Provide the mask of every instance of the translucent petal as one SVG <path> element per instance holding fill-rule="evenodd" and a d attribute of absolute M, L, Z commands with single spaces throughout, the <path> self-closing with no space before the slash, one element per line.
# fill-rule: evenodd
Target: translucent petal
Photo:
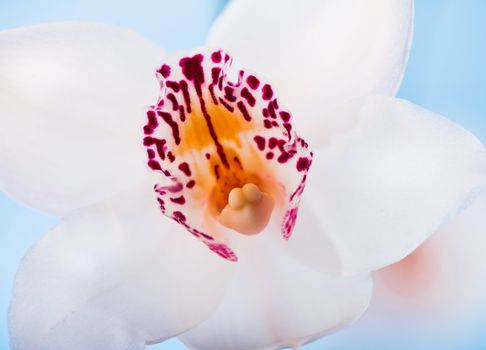
<path fill-rule="evenodd" d="M 9 320 L 12 346 L 14 350 L 91 349 L 95 350 L 118 349 L 134 350 L 143 348 L 145 343 L 157 342 L 186 330 L 207 318 L 221 300 L 228 275 L 232 267 L 231 263 L 213 254 L 185 233 L 181 227 L 158 212 L 150 181 L 129 192 L 114 197 L 101 204 L 76 211 L 64 218 L 62 222 L 42 239 L 24 258 L 16 279 Z"/>
<path fill-rule="evenodd" d="M 158 47 L 128 30 L 106 25 L 80 22 L 62 22 L 3 31 L 0 34 L 0 119 L 0 185 L 9 195 L 31 206 L 50 212 L 61 214 L 82 206 L 90 204 L 140 181 L 145 171 L 140 147 L 142 131 L 144 110 L 157 96 L 158 88 L 153 71 L 164 55 Z"/>
<path fill-rule="evenodd" d="M 361 2 L 350 0 L 312 0 L 299 2 L 272 0 L 267 1 L 251 0 L 233 0 L 214 24 L 207 43 L 231 51 L 237 65 L 246 68 L 250 68 L 274 81 L 279 94 L 294 115 L 297 128 L 304 138 L 308 138 L 307 133 L 316 128 L 325 133 L 325 128 L 320 128 L 321 111 L 329 111 L 353 98 L 373 94 L 394 95 L 401 81 L 406 64 L 412 35 L 413 0 L 377 0 Z M 307 139 L 313 145 L 315 139 Z"/>
<path fill-rule="evenodd" d="M 309 174 L 309 184 L 306 199 L 322 226 L 323 231 L 340 256 L 342 272 L 351 273 L 376 269 L 401 259 L 412 251 L 442 224 L 467 205 L 469 200 L 486 185 L 486 153 L 482 145 L 472 134 L 444 118 L 405 101 L 386 97 L 370 97 L 355 102 L 353 108 L 346 108 L 335 113 L 335 117 L 355 121 L 351 129 L 337 133 L 316 150 L 313 167 Z"/>
<path fill-rule="evenodd" d="M 377 301 L 378 306 L 390 314 L 401 312 L 410 319 L 410 324 L 405 326 L 413 328 L 419 327 L 432 330 L 431 334 L 442 327 L 451 331 L 461 325 L 473 321 L 485 313 L 486 307 L 484 300 L 484 295 L 486 291 L 486 275 L 484 249 L 486 242 L 485 230 L 486 226 L 486 195 L 482 194 L 472 205 L 451 221 L 443 226 L 421 246 L 403 260 L 376 273 L 379 287 L 379 294 L 384 295 L 382 299 Z"/>
<path fill-rule="evenodd" d="M 484 297 L 486 290 L 486 258 L 484 252 L 486 241 L 485 229 L 486 225 L 486 195 L 481 195 L 473 204 L 448 223 L 444 225 L 411 254 L 401 261 L 384 269 L 374 273 L 375 284 L 372 302 L 364 317 L 349 330 L 334 337 L 331 341 L 334 349 L 395 349 L 397 343 L 403 349 L 481 349 L 484 332 L 484 316 L 486 312 L 486 304 Z M 387 336 L 383 337 L 385 328 Z"/>
<path fill-rule="evenodd" d="M 181 340 L 192 349 L 203 350 L 223 349 L 242 350 L 267 350 L 288 347 L 296 348 L 305 343 L 325 335 L 347 325 L 359 316 L 367 307 L 371 293 L 371 281 L 368 275 L 351 277 L 334 277 L 316 272 L 299 263 L 277 247 L 267 236 L 261 235 L 249 238 L 244 236 L 241 243 L 244 247 L 239 260 L 222 304 L 208 320 L 180 336 Z M 296 236 L 306 232 L 295 232 Z"/>

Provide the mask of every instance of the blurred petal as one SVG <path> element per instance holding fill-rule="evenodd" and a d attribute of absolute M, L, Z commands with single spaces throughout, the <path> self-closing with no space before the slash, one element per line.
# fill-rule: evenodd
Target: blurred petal
<path fill-rule="evenodd" d="M 468 208 L 436 232 L 416 250 L 403 260 L 374 274 L 375 284 L 372 302 L 365 315 L 352 328 L 333 337 L 326 349 L 396 349 L 399 343 L 398 349 L 425 349 L 430 350 L 483 349 L 486 307 L 484 296 L 486 292 L 486 264 L 484 250 L 486 243 L 485 229 L 486 225 L 486 195 L 483 195 Z"/>
<path fill-rule="evenodd" d="M 186 330 L 205 319 L 221 301 L 228 274 L 231 270 L 232 264 L 210 252 L 196 240 L 186 234 L 181 227 L 159 213 L 150 184 L 151 180 L 137 189 L 115 197 L 101 204 L 77 211 L 68 216 L 30 251 L 24 259 L 17 276 L 10 313 L 10 330 L 13 349 L 19 350 L 68 349 L 72 350 L 143 349 L 145 344 L 162 340 Z"/>
<path fill-rule="evenodd" d="M 371 281 L 368 275 L 342 278 L 319 273 L 299 263 L 277 247 L 267 236 L 259 235 L 251 238 L 245 237 L 241 242 L 244 246 L 223 302 L 212 317 L 180 337 L 191 349 L 204 350 L 224 349 L 241 350 L 250 350 L 279 349 L 283 347 L 297 347 L 347 325 L 360 316 L 367 306 L 371 295 Z"/>
<path fill-rule="evenodd" d="M 0 186 L 11 196 L 31 206 L 50 212 L 61 214 L 82 206 L 91 204 L 140 181 L 145 171 L 143 153 L 139 154 L 139 146 L 142 141 L 143 111 L 157 97 L 158 85 L 153 72 L 163 55 L 158 47 L 128 30 L 100 24 L 77 22 L 66 22 L 40 25 L 0 32 L 0 120 L 2 124 L 0 131 Z"/>
<path fill-rule="evenodd" d="M 444 118 L 405 101 L 386 97 L 368 97 L 354 102 L 354 107 L 349 107 L 335 113 L 336 117 L 356 121 L 351 129 L 338 133 L 315 152 L 315 161 L 310 172 L 306 200 L 323 226 L 323 230 L 340 257 L 343 273 L 373 270 L 402 259 L 412 251 L 442 224 L 466 206 L 468 200 L 486 185 L 486 153 L 482 145 L 472 134 Z M 345 114 L 354 111 L 354 115 Z"/>
<path fill-rule="evenodd" d="M 486 244 L 486 195 L 482 195 L 474 204 L 449 223 L 443 226 L 419 248 L 402 261 L 378 272 L 376 276 L 380 283 L 380 294 L 387 293 L 385 300 L 393 302 L 394 308 L 402 309 L 417 318 L 432 318 L 437 319 L 447 317 L 441 321 L 457 325 L 463 322 L 472 315 L 477 315 L 486 311 L 486 304 L 484 297 L 486 290 L 486 258 L 484 254 L 484 248 Z"/>
<path fill-rule="evenodd" d="M 283 101 L 296 117 L 297 128 L 305 139 L 309 131 L 316 127 L 322 116 L 315 111 L 329 111 L 353 98 L 373 94 L 394 95 L 401 81 L 406 64 L 412 35 L 413 0 L 377 0 L 361 2 L 356 1 L 310 0 L 301 2 L 272 0 L 265 1 L 251 0 L 233 0 L 226 8 L 213 27 L 208 39 L 208 44 L 226 49 L 234 56 L 236 65 L 252 69 L 267 76 L 276 86 Z"/>

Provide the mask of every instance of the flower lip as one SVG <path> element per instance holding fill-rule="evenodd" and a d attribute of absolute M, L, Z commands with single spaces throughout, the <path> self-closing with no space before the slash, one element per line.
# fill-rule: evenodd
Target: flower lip
<path fill-rule="evenodd" d="M 262 81 L 255 75 L 240 71 L 236 82 L 228 81 L 226 73 L 231 64 L 231 57 L 220 49 L 210 52 L 202 52 L 162 64 L 156 74 L 161 87 L 161 94 L 156 104 L 147 110 L 147 122 L 144 128 L 144 145 L 147 151 L 149 168 L 164 175 L 154 188 L 161 211 L 182 225 L 215 252 L 229 260 L 236 260 L 236 255 L 227 244 L 233 231 L 246 235 L 257 234 L 264 230 L 272 217 L 281 221 L 282 234 L 287 240 L 291 235 L 297 214 L 299 200 L 305 186 L 306 176 L 312 161 L 312 153 L 308 149 L 307 143 L 296 135 L 292 128 L 291 114 L 280 106 L 271 85 Z"/>

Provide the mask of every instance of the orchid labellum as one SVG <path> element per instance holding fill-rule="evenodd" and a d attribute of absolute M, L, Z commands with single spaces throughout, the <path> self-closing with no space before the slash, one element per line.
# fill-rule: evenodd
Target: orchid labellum
<path fill-rule="evenodd" d="M 300 346 L 350 324 L 366 310 L 371 294 L 370 272 L 404 258 L 444 222 L 459 211 L 486 183 L 486 152 L 475 136 L 444 118 L 405 101 L 393 97 L 404 73 L 411 39 L 413 10 L 412 1 L 282 1 L 235 0 L 230 3 L 213 27 L 205 47 L 190 53 L 166 56 L 157 46 L 127 30 L 94 23 L 54 23 L 0 32 L 0 104 L 2 123 L 0 142 L 0 187 L 9 195 L 33 207 L 63 216 L 62 222 L 37 243 L 25 257 L 17 275 L 9 318 L 12 349 L 139 349 L 178 335 L 190 349 L 276 349 Z"/>

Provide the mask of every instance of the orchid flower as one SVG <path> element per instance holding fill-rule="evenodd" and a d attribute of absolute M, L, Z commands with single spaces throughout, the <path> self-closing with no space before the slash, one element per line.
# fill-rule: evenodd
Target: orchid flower
<path fill-rule="evenodd" d="M 413 4 L 411 0 L 338 1 L 307 1 L 298 3 L 280 1 L 232 0 L 213 26 L 204 49 L 168 57 L 157 46 L 125 29 L 91 23 L 54 23 L 0 32 L 0 85 L 1 89 L 0 186 L 8 195 L 33 207 L 63 216 L 61 223 L 36 244 L 22 261 L 15 284 L 9 319 L 12 349 L 138 349 L 177 336 L 191 349 L 276 349 L 300 346 L 350 324 L 366 310 L 371 294 L 370 272 L 406 257 L 443 223 L 464 208 L 486 184 L 486 150 L 472 134 L 440 116 L 394 96 L 404 73 L 412 34 Z"/>

